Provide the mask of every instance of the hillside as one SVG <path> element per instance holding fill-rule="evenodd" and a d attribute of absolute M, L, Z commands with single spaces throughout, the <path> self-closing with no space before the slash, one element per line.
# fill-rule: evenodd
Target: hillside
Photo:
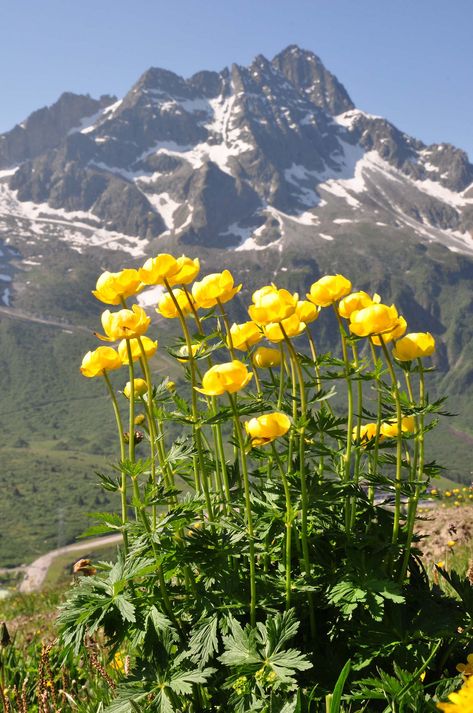
<path fill-rule="evenodd" d="M 436 373 L 432 378 L 438 393 L 449 393 L 449 410 L 459 414 L 431 437 L 431 454 L 449 466 L 451 476 L 469 482 L 473 418 L 469 406 L 473 390 L 471 283 L 473 275 L 473 169 L 464 151 L 447 144 L 429 146 L 397 129 L 387 120 L 358 110 L 345 89 L 314 54 L 291 46 L 270 61 L 259 55 L 249 67 L 234 66 L 219 73 L 203 71 L 186 80 L 169 71 L 153 68 L 144 73 L 123 98 L 103 97 L 98 100 L 66 94 L 53 106 L 39 111 L 0 138 L 0 365 L 2 456 L 0 476 L 8 494 L 1 502 L 0 564 L 15 564 L 72 539 L 84 526 L 87 511 L 110 507 L 106 494 L 96 489 L 94 472 L 115 456 L 113 423 L 102 386 L 81 378 L 77 368 L 83 353 L 93 346 L 100 308 L 90 294 L 100 270 L 139 265 L 147 256 L 168 250 L 201 257 L 204 273 L 229 267 L 245 286 L 235 305 L 243 317 L 252 289 L 272 279 L 302 294 L 320 274 L 340 272 L 350 276 L 357 288 L 380 292 L 384 301 L 395 300 L 413 331 L 430 330 L 437 338 Z M 320 345 L 331 347 L 334 325 L 324 319 L 313 327 Z M 162 351 L 153 362 L 157 372 L 168 375 L 170 366 Z M 164 344 L 171 326 L 161 321 L 157 326 Z"/>

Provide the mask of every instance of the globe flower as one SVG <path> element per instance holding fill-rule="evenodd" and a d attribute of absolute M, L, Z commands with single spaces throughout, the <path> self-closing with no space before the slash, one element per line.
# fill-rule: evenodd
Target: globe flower
<path fill-rule="evenodd" d="M 263 368 L 269 368 L 279 366 L 282 360 L 281 354 L 279 350 L 265 347 L 259 347 L 255 352 L 253 356 L 254 362 L 258 367 Z"/>
<path fill-rule="evenodd" d="M 244 424 L 246 432 L 250 436 L 252 446 L 267 445 L 279 437 L 285 435 L 291 426 L 291 422 L 286 414 L 275 412 L 253 418 Z"/>
<path fill-rule="evenodd" d="M 397 341 L 393 350 L 394 357 L 399 361 L 409 361 L 418 358 L 430 356 L 435 351 L 435 341 L 431 334 L 427 332 L 428 333 L 410 333 Z"/>
<path fill-rule="evenodd" d="M 388 438 L 393 438 L 397 437 L 398 433 L 398 426 L 397 421 L 382 422 L 380 431 L 382 435 Z M 409 416 L 407 417 L 403 417 L 401 421 L 401 431 L 404 433 L 413 433 L 415 430 L 415 420 L 413 416 Z"/>
<path fill-rule="evenodd" d="M 326 307 L 331 305 L 347 295 L 351 291 L 352 283 L 346 278 L 339 274 L 334 275 L 328 275 L 321 278 L 310 286 L 310 291 L 307 295 L 307 299 L 319 307 Z"/>
<path fill-rule="evenodd" d="M 369 423 L 361 426 L 360 431 L 359 442 L 363 444 L 368 442 L 375 438 L 377 433 L 377 423 Z M 352 439 L 355 443 L 357 440 L 358 432 L 358 428 L 354 427 L 352 433 Z M 380 431 L 380 439 L 378 440 L 382 440 L 382 435 Z"/>
<path fill-rule="evenodd" d="M 302 300 L 304 301 L 298 301 L 296 306 L 295 313 L 299 318 L 301 322 L 303 322 L 306 324 L 310 323 L 316 320 L 320 314 L 320 310 L 317 306 L 312 303 L 308 301 Z"/>
<path fill-rule="evenodd" d="M 162 316 L 169 319 L 179 317 L 179 313 L 170 293 L 165 293 L 159 300 L 156 312 Z M 191 295 L 180 289 L 173 290 L 173 294 L 183 314 L 185 315 L 189 314 L 192 310 L 193 299 Z"/>
<path fill-rule="evenodd" d="M 193 259 L 183 255 L 176 260 L 178 271 L 167 279 L 170 286 L 188 284 L 194 281 L 200 270 L 200 263 L 198 258 Z"/>
<path fill-rule="evenodd" d="M 224 303 L 233 298 L 241 289 L 242 285 L 234 286 L 234 279 L 229 270 L 224 270 L 223 272 L 210 274 L 204 277 L 201 281 L 194 283 L 192 290 L 192 295 L 198 307 L 206 308 L 210 308 L 214 306 L 219 302 Z"/>
<path fill-rule="evenodd" d="M 83 376 L 90 378 L 104 374 L 105 371 L 113 370 L 122 367 L 122 362 L 120 356 L 114 348 L 105 346 L 101 346 L 93 351 L 89 351 L 83 358 L 80 370 Z"/>
<path fill-rule="evenodd" d="M 300 320 L 296 313 L 289 317 L 278 322 L 273 322 L 263 326 L 263 331 L 264 335 L 270 342 L 277 343 L 283 341 L 287 335 L 288 338 L 295 337 L 302 333 L 306 327 L 305 323 Z"/>
<path fill-rule="evenodd" d="M 380 300 L 378 295 L 375 295 L 372 299 L 365 291 L 359 291 L 349 294 L 340 301 L 338 309 L 340 316 L 346 319 L 349 319 L 352 313 L 368 306 L 374 303 L 378 303 Z"/>
<path fill-rule="evenodd" d="M 139 277 L 142 282 L 147 285 L 163 285 L 165 280 L 173 279 L 171 278 L 177 274 L 180 268 L 177 260 L 171 254 L 160 254 L 153 258 L 149 258 L 138 271 Z"/>
<path fill-rule="evenodd" d="M 189 361 L 189 351 L 187 345 L 184 345 L 179 348 L 178 352 L 180 356 L 175 358 L 180 362 L 185 363 Z M 191 344 L 191 352 L 193 357 L 199 354 L 202 348 L 202 344 Z"/>
<path fill-rule="evenodd" d="M 107 310 L 102 313 L 101 320 L 106 336 L 95 334 L 98 338 L 104 341 L 115 341 L 121 339 L 131 339 L 142 335 L 147 329 L 151 321 L 142 307 L 134 304 L 131 309 L 123 309 L 113 313 Z"/>
<path fill-rule="evenodd" d="M 261 330 L 254 322 L 250 321 L 240 324 L 234 323 L 230 329 L 231 342 L 232 342 L 234 348 L 239 350 L 246 351 L 252 346 L 260 341 L 263 337 Z"/>
<path fill-rule="evenodd" d="M 397 326 L 391 331 L 381 336 L 385 344 L 398 339 L 406 332 L 407 328 L 407 322 L 403 316 L 399 316 L 397 322 Z M 381 338 L 375 335 L 371 337 L 372 343 L 377 346 L 381 346 Z"/>
<path fill-rule="evenodd" d="M 441 703 L 437 703 L 437 708 L 438 708 L 445 713 L 473 713 L 473 677 L 469 676 L 466 680 L 461 688 L 456 692 L 449 694 L 448 698 L 450 702 Z"/>
<path fill-rule="evenodd" d="M 104 303 L 114 305 L 120 304 L 122 300 L 139 292 L 144 286 L 141 281 L 137 269 L 125 269 L 120 272 L 114 273 L 106 271 L 99 277 L 96 284 L 96 289 L 91 292 L 97 299 Z"/>
<path fill-rule="evenodd" d="M 237 392 L 246 386 L 252 378 L 253 374 L 248 372 L 246 365 L 237 360 L 213 366 L 204 375 L 202 381 L 202 388 L 195 387 L 197 391 L 209 396 L 216 396 L 221 395 L 226 392 L 231 393 Z"/>
<path fill-rule="evenodd" d="M 137 398 L 142 395 L 146 393 L 148 389 L 147 384 L 145 380 L 141 378 L 136 378 L 133 382 L 133 387 L 134 397 Z M 131 396 L 132 390 L 130 381 L 128 381 L 123 391 L 124 396 L 129 399 Z"/>
<path fill-rule="evenodd" d="M 384 335 L 395 330 L 400 325 L 398 312 L 394 305 L 389 306 L 382 304 L 372 304 L 360 310 L 353 312 L 350 317 L 349 329 L 354 334 L 362 337 L 374 335 Z"/>
<path fill-rule="evenodd" d="M 142 353 L 138 339 L 123 339 L 118 345 L 118 353 L 123 364 L 125 365 L 129 364 L 127 345 L 127 340 L 131 350 L 132 360 L 134 362 L 138 360 L 142 357 Z M 148 336 L 143 336 L 139 338 L 147 359 L 154 355 L 158 347 L 158 340 L 153 341 Z"/>
<path fill-rule="evenodd" d="M 247 309 L 252 320 L 258 324 L 265 325 L 275 322 L 279 322 L 294 314 L 298 303 L 298 295 L 290 292 L 284 289 L 278 289 L 273 285 L 268 285 L 254 292 L 252 296 L 253 304 Z"/>

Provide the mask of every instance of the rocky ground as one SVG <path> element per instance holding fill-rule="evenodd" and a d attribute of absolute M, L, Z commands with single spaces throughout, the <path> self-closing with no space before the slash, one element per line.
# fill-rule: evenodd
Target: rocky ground
<path fill-rule="evenodd" d="M 446 555 L 461 548 L 470 547 L 473 558 L 473 506 L 465 506 L 457 508 L 443 508 L 436 507 L 427 512 L 422 512 L 418 520 L 416 531 L 422 538 L 418 545 L 425 559 L 432 563 L 446 559 Z M 450 546 L 446 543 L 455 541 L 455 545 Z"/>

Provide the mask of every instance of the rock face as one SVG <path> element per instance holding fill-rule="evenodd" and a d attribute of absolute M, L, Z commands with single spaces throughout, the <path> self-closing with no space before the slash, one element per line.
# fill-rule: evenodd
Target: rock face
<path fill-rule="evenodd" d="M 58 146 L 71 130 L 79 127 L 83 120 L 96 114 L 114 102 L 116 98 L 108 96 L 102 96 L 98 101 L 87 95 L 78 95 L 66 92 L 62 94 L 56 103 L 49 107 L 45 107 L 34 112 L 20 125 L 15 126 L 11 131 L 0 135 L 0 169 L 7 168 L 37 157 L 45 152 Z"/>
<path fill-rule="evenodd" d="M 295 224 L 300 234 L 307 230 L 331 237 L 342 223 L 361 219 L 383 225 L 408 227 L 420 239 L 439 240 L 452 249 L 470 252 L 473 226 L 473 168 L 464 152 L 447 144 L 428 146 L 400 131 L 388 121 L 356 109 L 345 88 L 314 53 L 290 46 L 270 60 L 259 54 L 248 68 L 236 65 L 219 73 L 202 71 L 186 80 L 169 70 L 149 68 L 120 101 L 64 94 L 54 105 L 34 113 L 21 125 L 0 137 L 0 167 L 20 166 L 8 182 L 18 201 L 46 205 L 51 209 L 86 213 L 104 229 L 143 239 L 160 239 L 207 246 L 253 248 L 287 244 Z"/>

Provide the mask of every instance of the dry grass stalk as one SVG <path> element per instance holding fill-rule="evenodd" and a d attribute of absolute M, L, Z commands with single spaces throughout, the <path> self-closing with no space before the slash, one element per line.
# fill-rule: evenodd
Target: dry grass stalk
<path fill-rule="evenodd" d="M 85 644 L 89 660 L 91 665 L 99 674 L 106 682 L 109 687 L 113 690 L 115 689 L 116 685 L 112 678 L 109 675 L 99 660 L 97 654 L 97 646 L 95 642 L 91 639 L 86 639 Z"/>

